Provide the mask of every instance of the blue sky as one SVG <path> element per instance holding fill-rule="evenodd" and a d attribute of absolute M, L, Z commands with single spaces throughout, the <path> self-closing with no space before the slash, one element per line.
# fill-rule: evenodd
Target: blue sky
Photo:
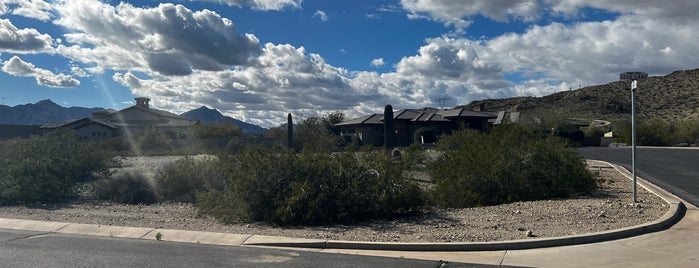
<path fill-rule="evenodd" d="M 439 107 L 439 99 L 448 99 L 447 106 L 462 105 L 474 100 L 518 96 L 540 96 L 563 90 L 616 81 L 620 72 L 637 70 L 660 76 L 681 69 L 695 69 L 699 63 L 698 1 L 678 0 L 669 5 L 662 1 L 492 0 L 192 0 L 159 1 L 37 0 L 0 0 L 0 96 L 2 104 L 12 106 L 50 99 L 61 105 L 120 109 L 133 105 L 133 98 L 139 96 L 151 97 L 153 107 L 179 113 L 205 105 L 242 120 L 268 127 L 284 123 L 289 112 L 303 118 L 339 110 L 352 117 L 381 111 L 386 103 L 398 108 Z"/>

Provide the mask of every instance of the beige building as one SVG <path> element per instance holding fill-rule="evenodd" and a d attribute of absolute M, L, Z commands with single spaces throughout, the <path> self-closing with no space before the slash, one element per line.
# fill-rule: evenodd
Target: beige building
<path fill-rule="evenodd" d="M 149 103 L 151 99 L 145 98 L 136 98 L 136 105 L 117 111 L 109 109 L 93 113 L 93 118 L 85 118 L 66 122 L 50 123 L 44 125 L 40 128 L 49 129 L 69 128 L 74 130 L 83 138 L 96 140 L 107 139 L 115 137 L 136 136 L 148 129 L 165 134 L 172 139 L 186 139 L 189 127 L 198 124 L 198 121 L 190 120 L 175 114 L 166 111 L 150 108 Z"/>

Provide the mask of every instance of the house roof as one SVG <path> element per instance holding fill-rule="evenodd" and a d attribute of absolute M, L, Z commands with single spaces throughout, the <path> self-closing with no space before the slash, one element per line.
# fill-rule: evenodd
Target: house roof
<path fill-rule="evenodd" d="M 435 113 L 421 113 L 410 121 L 415 122 L 449 122 L 452 121 L 448 119 L 439 114 Z"/>
<path fill-rule="evenodd" d="M 62 127 L 67 127 L 69 126 L 74 128 L 78 128 L 92 123 L 104 126 L 108 128 L 116 129 L 116 126 L 100 120 L 87 118 L 78 119 L 62 122 L 50 122 L 43 125 L 39 128 L 46 129 L 54 129 Z"/>
<path fill-rule="evenodd" d="M 457 109 L 441 110 L 436 113 L 442 114 L 441 115 L 448 118 L 457 117 L 472 117 L 491 118 L 495 118 L 496 116 L 486 113 L 473 111 L 462 108 L 455 108 Z"/>
<path fill-rule="evenodd" d="M 426 107 L 421 109 L 405 109 L 396 111 L 393 116 L 395 120 L 407 120 L 413 122 L 450 122 L 452 119 L 468 117 L 473 118 L 486 118 L 488 119 L 497 117 L 497 115 L 481 112 L 472 111 L 461 108 L 446 110 L 440 110 L 433 108 Z M 335 126 L 365 125 L 370 124 L 378 125 L 383 124 L 383 114 L 374 114 L 370 115 L 335 124 Z"/>
<path fill-rule="evenodd" d="M 350 120 L 335 124 L 335 126 L 341 126 L 362 125 L 383 125 L 383 114 L 372 114 L 370 115 L 369 115 Z"/>

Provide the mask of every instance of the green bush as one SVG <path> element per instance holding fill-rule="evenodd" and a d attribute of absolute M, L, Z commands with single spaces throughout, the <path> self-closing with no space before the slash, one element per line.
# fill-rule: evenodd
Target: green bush
<path fill-rule="evenodd" d="M 543 136 L 523 127 L 514 125 L 507 125 L 494 128 L 489 135 L 471 130 L 463 130 L 441 138 L 437 145 L 438 149 L 443 152 L 442 158 L 435 162 L 431 169 L 432 176 L 436 179 L 437 184 L 433 192 L 434 201 L 440 205 L 450 207 L 464 207 L 483 206 L 522 201 L 563 197 L 592 190 L 596 185 L 592 175 L 587 171 L 585 164 L 577 152 L 567 149 L 563 141 L 557 138 Z"/>
<path fill-rule="evenodd" d="M 101 173 L 105 173 L 109 155 L 103 151 L 97 143 L 89 141 L 80 140 L 73 131 L 55 131 L 42 136 L 35 136 L 25 139 L 13 139 L 0 142 L 0 204 L 47 202 L 60 201 L 76 197 L 77 191 L 77 185 L 92 180 Z"/>
<path fill-rule="evenodd" d="M 191 157 L 186 158 L 176 161 L 164 167 L 155 177 L 155 181 L 157 196 L 160 201 L 167 201 L 193 203 L 196 201 L 196 193 L 208 189 L 215 189 L 222 190 L 224 186 L 224 174 L 216 158 L 208 158 L 199 160 Z"/>
<path fill-rule="evenodd" d="M 349 222 L 362 219 L 391 217 L 399 213 L 419 211 L 426 202 L 426 197 L 416 184 L 403 178 L 400 165 L 395 163 L 389 156 L 382 152 L 364 153 L 337 153 L 331 154 L 306 151 L 296 154 L 286 150 L 275 150 L 259 147 L 250 147 L 229 158 L 231 177 L 225 190 L 212 190 L 197 194 L 197 206 L 202 213 L 212 215 L 224 221 L 241 220 L 258 220 L 282 225 L 321 224 L 332 222 Z"/>
<path fill-rule="evenodd" d="M 131 172 L 126 171 L 117 174 L 112 177 L 103 179 L 95 182 L 94 190 L 96 199 L 103 200 L 108 200 L 120 203 L 131 204 L 148 204 L 155 203 L 155 193 L 152 186 L 148 181 L 148 178 L 141 173 Z"/>

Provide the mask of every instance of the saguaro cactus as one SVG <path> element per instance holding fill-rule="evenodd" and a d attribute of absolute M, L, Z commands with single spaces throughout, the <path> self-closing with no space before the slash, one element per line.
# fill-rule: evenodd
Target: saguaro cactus
<path fill-rule="evenodd" d="M 289 148 L 293 148 L 293 122 L 291 113 L 289 113 L 287 119 L 287 140 L 288 146 Z"/>
<path fill-rule="evenodd" d="M 385 106 L 384 115 L 384 147 L 389 150 L 395 146 L 396 134 L 395 136 L 393 117 L 393 107 L 389 104 Z"/>

